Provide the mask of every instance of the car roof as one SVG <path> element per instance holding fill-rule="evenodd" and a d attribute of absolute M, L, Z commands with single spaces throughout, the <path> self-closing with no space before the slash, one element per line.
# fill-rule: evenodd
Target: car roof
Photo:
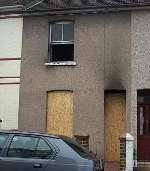
<path fill-rule="evenodd" d="M 0 133 L 13 134 L 17 134 L 30 135 L 43 136 L 55 138 L 61 138 L 59 136 L 50 134 L 39 133 L 31 131 L 28 132 L 15 129 L 13 130 L 6 130 L 0 129 Z"/>

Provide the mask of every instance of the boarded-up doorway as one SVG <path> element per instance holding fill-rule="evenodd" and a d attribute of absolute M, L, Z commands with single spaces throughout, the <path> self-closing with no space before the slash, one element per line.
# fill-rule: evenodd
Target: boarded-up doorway
<path fill-rule="evenodd" d="M 105 95 L 105 161 L 119 163 L 120 149 L 120 143 L 119 138 L 124 132 L 125 134 L 126 122 L 126 96 L 125 92 L 106 92 Z"/>
<path fill-rule="evenodd" d="M 47 113 L 47 129 L 48 133 L 62 135 L 64 135 L 72 137 L 73 133 L 73 92 L 69 91 L 51 91 L 53 92 L 48 92 Z"/>

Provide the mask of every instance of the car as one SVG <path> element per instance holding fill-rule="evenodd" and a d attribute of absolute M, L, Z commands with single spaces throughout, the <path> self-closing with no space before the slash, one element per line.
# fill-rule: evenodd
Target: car
<path fill-rule="evenodd" d="M 4 130 L 0 130 L 0 171 L 98 171 L 100 170 L 98 162 L 95 156 L 72 139 L 64 136 L 57 136 L 38 133 L 29 132 L 15 131 L 14 130 L 8 131 Z"/>

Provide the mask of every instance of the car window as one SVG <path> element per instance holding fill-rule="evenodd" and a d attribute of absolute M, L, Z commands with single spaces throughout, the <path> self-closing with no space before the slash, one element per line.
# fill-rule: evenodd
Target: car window
<path fill-rule="evenodd" d="M 11 143 L 9 148 L 7 154 L 8 157 L 21 158 L 27 158 L 44 159 L 52 159 L 54 155 L 55 151 L 54 152 L 53 147 L 49 146 L 46 141 L 41 138 L 32 137 L 28 136 L 14 136 Z"/>
<path fill-rule="evenodd" d="M 85 158 L 91 157 L 91 155 L 89 151 L 81 146 L 75 141 L 74 141 L 70 138 L 66 137 L 68 138 L 64 137 L 64 139 L 62 135 L 61 137 L 60 135 L 61 139 L 59 138 L 53 138 L 47 137 L 47 138 L 50 143 L 51 144 L 55 147 L 54 149 L 56 150 L 56 154 L 58 154 L 60 156 L 65 156 L 67 157 L 71 155 L 72 157 L 78 155 L 79 155 L 84 158 Z"/>
<path fill-rule="evenodd" d="M 89 151 L 83 147 L 73 140 L 69 138 L 67 139 L 68 138 L 63 138 L 63 140 L 66 144 L 67 142 L 67 146 L 68 145 L 77 153 L 82 157 L 90 156 L 91 155 Z"/>
<path fill-rule="evenodd" d="M 9 148 L 7 155 L 9 157 L 24 158 L 31 158 L 35 157 L 37 144 L 39 139 L 39 138 L 32 137 L 22 136 L 14 136 Z"/>
<path fill-rule="evenodd" d="M 1 153 L 4 147 L 6 141 L 8 137 L 8 135 L 2 134 L 0 134 L 0 153 Z"/>
<path fill-rule="evenodd" d="M 66 142 L 72 149 L 82 157 L 84 157 L 90 154 L 88 153 L 84 150 L 82 150 L 84 149 L 80 147 L 75 144 L 68 142 Z"/>
<path fill-rule="evenodd" d="M 36 158 L 45 159 L 49 159 L 53 153 L 52 147 L 51 149 L 48 144 L 42 139 L 40 139 L 37 147 L 36 154 Z"/>

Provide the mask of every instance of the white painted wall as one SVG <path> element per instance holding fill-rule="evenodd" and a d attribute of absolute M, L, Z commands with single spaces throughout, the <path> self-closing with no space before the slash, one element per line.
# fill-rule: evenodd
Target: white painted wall
<path fill-rule="evenodd" d="M 0 19 L 0 118 L 3 122 L 2 121 L 1 128 L 4 129 L 17 129 L 18 127 L 18 120 L 19 100 L 19 86 L 20 78 L 10 78 L 13 77 L 20 77 L 20 66 L 21 60 L 16 59 L 18 60 L 12 59 L 14 60 L 8 60 L 8 58 L 21 58 L 22 43 L 22 39 L 23 19 L 21 18 L 7 18 L 3 19 Z M 9 83 L 13 83 L 16 82 L 16 84 L 11 84 Z M 9 78 L 4 78 L 6 77 L 11 77 Z"/>
<path fill-rule="evenodd" d="M 8 60 L 4 61 L 0 61 L 0 77 L 11 77 L 9 76 L 14 77 L 19 77 L 20 75 L 20 66 L 21 60 Z"/>
<path fill-rule="evenodd" d="M 4 129 L 17 129 L 18 127 L 18 114 L 19 98 L 19 84 L 11 84 L 9 85 L 0 85 L 0 119 L 2 119 L 3 123 L 2 121 L 1 128 Z"/>
<path fill-rule="evenodd" d="M 23 19 L 21 18 L 10 18 L 6 19 L 0 19 L 0 58 L 5 58 L 3 57 L 12 58 L 17 58 L 21 57 L 22 39 L 22 35 Z"/>

